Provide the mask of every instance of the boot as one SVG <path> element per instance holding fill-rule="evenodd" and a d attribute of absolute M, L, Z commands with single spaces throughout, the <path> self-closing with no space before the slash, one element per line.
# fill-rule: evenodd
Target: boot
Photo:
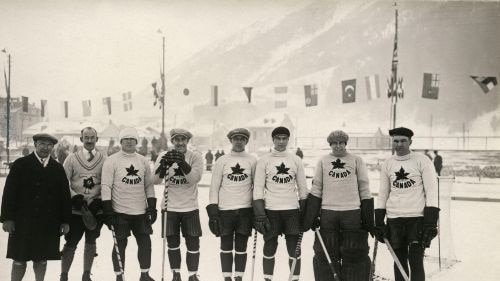
<path fill-rule="evenodd" d="M 60 277 L 60 281 L 68 281 L 68 273 L 61 273 Z"/>
<path fill-rule="evenodd" d="M 237 277 L 236 278 L 235 276 L 234 281 L 242 281 L 243 279 L 243 277 L 239 276 Z"/>
<path fill-rule="evenodd" d="M 138 281 L 155 281 L 154 279 L 150 277 L 148 272 L 142 272 L 140 278 L 140 280 Z"/>
<path fill-rule="evenodd" d="M 230 277 L 224 277 L 224 281 L 232 281 L 232 278 Z"/>
<path fill-rule="evenodd" d="M 83 275 L 82 276 L 82 281 L 92 281 L 91 277 L 89 276 L 91 275 L 90 272 L 91 271 L 84 271 Z"/>
<path fill-rule="evenodd" d="M 180 272 L 175 272 L 174 270 L 173 275 L 172 281 L 182 281 L 181 278 Z"/>
<path fill-rule="evenodd" d="M 197 274 L 194 274 L 190 276 L 188 280 L 189 281 L 200 281 Z"/>
<path fill-rule="evenodd" d="M 119 274 L 121 275 L 116 275 L 116 281 L 123 281 L 123 274 Z"/>

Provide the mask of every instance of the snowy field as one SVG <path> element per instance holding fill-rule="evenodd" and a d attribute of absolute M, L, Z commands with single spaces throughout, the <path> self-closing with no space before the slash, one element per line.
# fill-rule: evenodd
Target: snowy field
<path fill-rule="evenodd" d="M 453 200 L 451 204 L 451 221 L 455 255 L 459 262 L 452 267 L 432 275 L 428 280 L 443 280 L 447 281 L 456 280 L 499 280 L 500 272 L 500 243 L 494 238 L 500 231 L 500 220 L 496 217 L 500 212 L 500 203 L 490 202 Z M 219 257 L 219 240 L 212 235 L 208 228 L 208 218 L 204 209 L 208 201 L 208 188 L 200 187 L 199 199 L 203 233 L 201 240 L 201 252 L 199 274 L 202 281 L 222 280 Z M 113 242 L 110 232 L 105 226 L 98 241 L 98 256 L 95 260 L 93 271 L 93 281 L 115 280 L 111 262 L 111 253 Z M 154 226 L 154 233 L 152 237 L 153 250 L 151 274 L 157 281 L 161 281 L 162 257 L 162 240 L 159 236 L 161 225 L 157 222 Z M 312 245 L 315 233 L 308 231 L 304 236 L 303 242 L 302 269 L 301 280 L 313 280 L 312 263 Z M 126 280 L 138 280 L 140 274 L 136 254 L 137 248 L 134 239 L 130 238 L 127 250 L 126 265 Z M 288 276 L 287 259 L 284 240 L 280 239 L 280 244 L 278 249 L 274 280 L 287 280 Z M 83 240 L 79 245 L 70 273 L 70 280 L 81 280 L 82 267 L 83 245 Z M 379 243 L 379 255 L 380 259 L 377 263 L 377 271 L 390 272 L 390 262 L 384 260 L 389 255 L 384 245 Z M 259 234 L 257 249 L 257 255 L 254 280 L 263 280 L 262 273 L 262 238 Z M 46 280 L 57 280 L 60 272 L 60 265 L 58 261 L 49 261 Z M 10 274 L 11 260 L 0 258 L 0 280 L 10 280 Z M 473 191 L 482 186 L 478 183 L 458 182 L 454 188 L 466 191 L 471 195 L 475 194 Z M 7 245 L 7 234 L 3 232 L 0 235 L 0 255 L 5 256 Z M 250 238 L 248 249 L 249 254 L 247 268 L 244 280 L 250 280 L 252 241 Z M 188 279 L 185 264 L 185 249 L 182 244 L 183 259 L 182 268 L 183 281 Z M 35 280 L 30 264 L 24 280 Z M 171 275 L 167 260 L 165 266 L 165 280 L 171 280 Z M 500 197 L 500 191 L 494 191 L 492 185 L 486 195 Z M 0 188 L 3 192 L 5 178 L 0 178 Z M 156 186 L 156 192 L 157 196 L 161 194 L 162 186 Z M 207 181 L 209 174 L 205 174 L 202 183 Z M 61 239 L 61 248 L 65 240 Z M 374 242 L 370 240 L 370 247 Z"/>

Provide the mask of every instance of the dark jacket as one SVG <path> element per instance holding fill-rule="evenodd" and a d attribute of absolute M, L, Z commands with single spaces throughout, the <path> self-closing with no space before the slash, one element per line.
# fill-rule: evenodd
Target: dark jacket
<path fill-rule="evenodd" d="M 13 164 L 7 177 L 3 193 L 0 218 L 1 222 L 12 220 L 15 224 L 15 230 L 13 234 L 9 235 L 7 257 L 18 261 L 60 260 L 60 224 L 69 223 L 71 215 L 71 200 L 68 181 L 63 166 L 51 157 L 45 169 L 33 152 L 27 156 L 17 159 Z"/>

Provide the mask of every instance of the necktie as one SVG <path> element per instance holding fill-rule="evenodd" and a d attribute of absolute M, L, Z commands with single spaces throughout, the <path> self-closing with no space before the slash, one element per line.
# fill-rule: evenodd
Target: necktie
<path fill-rule="evenodd" d="M 88 160 L 89 162 L 93 160 L 94 159 L 94 155 L 93 155 L 92 151 L 89 151 L 89 156 Z"/>
<path fill-rule="evenodd" d="M 42 158 L 40 159 L 42 166 L 44 164 L 44 160 L 46 159 Z"/>

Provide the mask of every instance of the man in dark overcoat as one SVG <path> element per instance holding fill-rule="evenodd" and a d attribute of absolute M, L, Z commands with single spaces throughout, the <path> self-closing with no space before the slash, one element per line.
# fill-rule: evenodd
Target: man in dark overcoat
<path fill-rule="evenodd" d="M 3 193 L 0 218 L 3 230 L 9 233 L 7 257 L 13 260 L 11 275 L 11 281 L 21 281 L 25 275 L 27 261 L 33 261 L 33 267 L 36 281 L 43 281 L 48 260 L 60 260 L 60 236 L 69 232 L 69 222 L 71 215 L 71 201 L 68 182 L 63 166 L 49 156 L 57 142 L 56 138 L 48 134 L 41 133 L 33 136 L 35 151 L 28 155 L 17 159 L 13 164 L 7 177 Z"/>

